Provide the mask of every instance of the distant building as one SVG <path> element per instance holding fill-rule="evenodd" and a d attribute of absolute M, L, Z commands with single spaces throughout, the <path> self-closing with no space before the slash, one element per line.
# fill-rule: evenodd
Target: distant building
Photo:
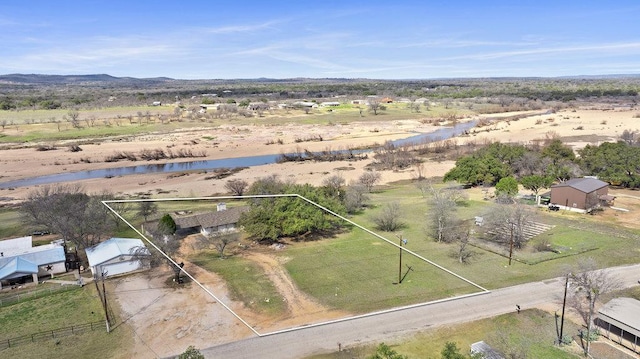
<path fill-rule="evenodd" d="M 316 103 L 307 101 L 298 101 L 293 104 L 295 107 L 306 108 L 317 108 L 318 106 Z"/>
<path fill-rule="evenodd" d="M 142 259 L 144 256 L 150 256 L 150 253 L 142 241 L 143 240 L 132 238 L 111 238 L 99 244 L 85 249 L 90 268 L 94 276 L 104 273 L 109 276 L 120 275 L 148 268 Z"/>
<path fill-rule="evenodd" d="M 337 107 L 341 105 L 341 104 L 342 103 L 333 101 L 331 102 L 324 102 L 320 103 L 320 106 L 323 107 Z"/>
<path fill-rule="evenodd" d="M 576 178 L 551 186 L 550 199 L 550 203 L 558 206 L 562 209 L 570 210 L 580 212 L 587 212 L 604 205 L 612 205 L 615 197 L 608 195 L 608 183 L 595 178 L 586 177 L 582 178 Z"/>

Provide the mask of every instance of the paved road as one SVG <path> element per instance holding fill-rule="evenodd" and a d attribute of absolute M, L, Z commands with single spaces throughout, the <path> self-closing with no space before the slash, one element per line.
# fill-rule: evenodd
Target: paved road
<path fill-rule="evenodd" d="M 525 309 L 548 303 L 557 303 L 560 310 L 564 284 L 564 277 L 499 289 L 486 294 L 432 304 L 314 327 L 310 327 L 294 331 L 247 339 L 201 350 L 207 358 L 243 359 L 248 358 L 275 358 L 279 359 L 298 358 L 318 353 L 336 351 L 338 342 L 345 346 L 371 342 L 379 342 L 410 334 L 433 327 L 476 320 L 515 311 L 516 304 Z M 640 264 L 638 265 L 612 268 L 607 269 L 620 280 L 623 287 L 637 285 L 640 278 Z"/>

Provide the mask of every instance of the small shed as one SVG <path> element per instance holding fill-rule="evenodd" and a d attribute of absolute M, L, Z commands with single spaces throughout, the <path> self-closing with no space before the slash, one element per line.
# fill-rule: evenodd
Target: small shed
<path fill-rule="evenodd" d="M 482 355 L 482 358 L 487 359 L 506 359 L 502 355 L 484 341 L 481 341 L 471 344 L 471 354 L 478 354 Z"/>
<path fill-rule="evenodd" d="M 550 203 L 559 206 L 563 209 L 581 212 L 588 212 L 603 205 L 611 205 L 615 198 L 608 195 L 608 183 L 595 178 L 587 177 L 582 178 L 576 178 L 551 186 Z"/>
<path fill-rule="evenodd" d="M 109 276 L 113 276 L 120 275 L 148 268 L 142 260 L 144 256 L 150 256 L 150 253 L 144 244 L 141 239 L 127 238 L 116 238 L 114 237 L 94 246 L 86 248 L 87 257 L 91 271 L 94 276 L 98 274 L 105 273 Z"/>

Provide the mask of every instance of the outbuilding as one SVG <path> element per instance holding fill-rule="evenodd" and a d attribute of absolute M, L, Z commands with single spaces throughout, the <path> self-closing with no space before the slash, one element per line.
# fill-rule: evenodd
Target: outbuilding
<path fill-rule="evenodd" d="M 94 276 L 104 274 L 110 276 L 120 275 L 149 268 L 145 263 L 144 258 L 150 256 L 150 252 L 140 239 L 130 238 L 116 238 L 114 237 L 99 244 L 85 249 L 90 268 Z"/>
<path fill-rule="evenodd" d="M 570 210 L 578 212 L 588 212 L 603 205 L 611 205 L 616 197 L 608 195 L 608 183 L 595 178 L 587 177 L 582 178 L 576 178 L 551 186 L 550 203 L 560 207 L 560 209 Z"/>
<path fill-rule="evenodd" d="M 598 326 L 604 329 L 606 337 L 636 352 L 640 352 L 640 301 L 632 298 L 623 298 L 614 298 L 604 305 L 598 312 L 595 322 Z"/>

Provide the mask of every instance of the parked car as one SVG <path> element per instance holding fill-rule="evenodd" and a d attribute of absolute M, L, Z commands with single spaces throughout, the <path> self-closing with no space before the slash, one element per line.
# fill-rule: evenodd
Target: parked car
<path fill-rule="evenodd" d="M 559 206 L 554 204 L 550 204 L 548 207 L 549 210 L 552 211 L 559 211 L 560 207 Z"/>

